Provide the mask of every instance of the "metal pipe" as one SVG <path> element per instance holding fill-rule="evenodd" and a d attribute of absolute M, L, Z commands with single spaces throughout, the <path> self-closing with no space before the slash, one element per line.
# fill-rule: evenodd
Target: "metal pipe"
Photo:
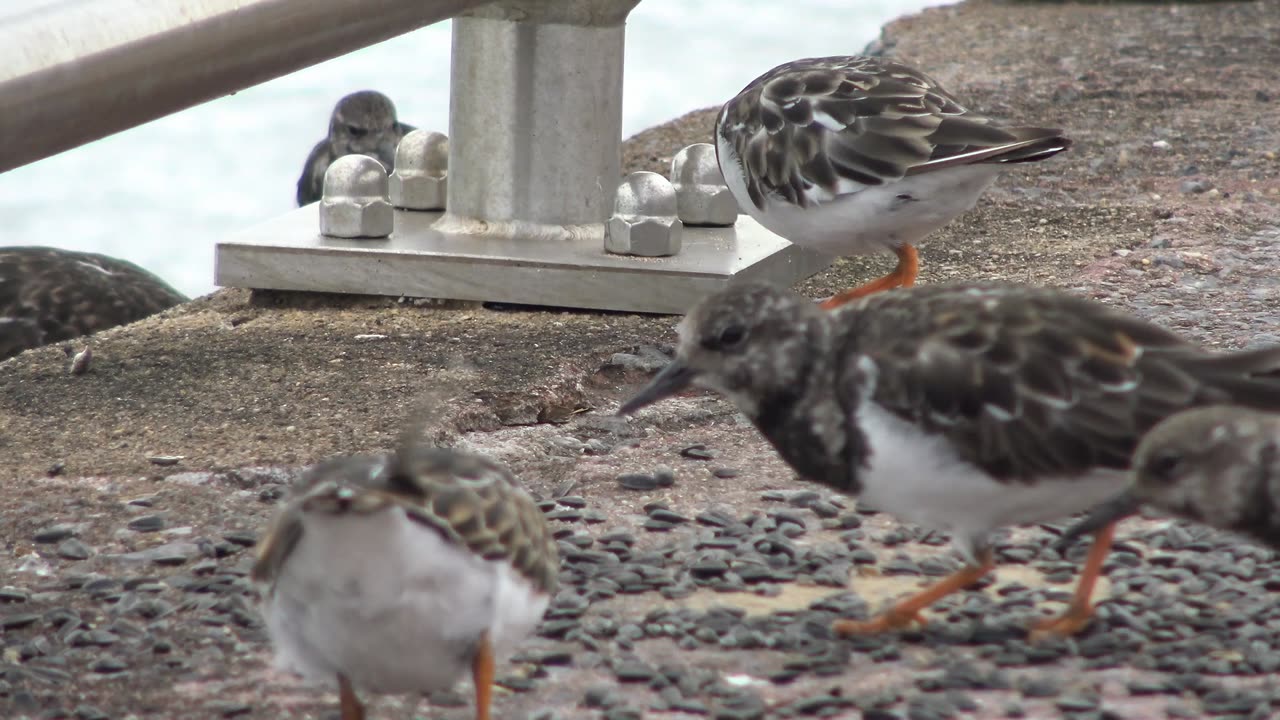
<path fill-rule="evenodd" d="M 602 223 L 610 216 L 620 171 L 624 21 L 639 0 L 504 0 L 459 17 L 454 21 L 451 90 L 449 179 L 446 216 L 439 227 L 451 231 L 504 235 L 537 234 L 537 226 L 602 233 Z"/>
<path fill-rule="evenodd" d="M 102 0 L 63 0 L 30 7 L 4 2 L 0 21 L 0 173 L 28 163 L 459 14 L 488 0 Z"/>

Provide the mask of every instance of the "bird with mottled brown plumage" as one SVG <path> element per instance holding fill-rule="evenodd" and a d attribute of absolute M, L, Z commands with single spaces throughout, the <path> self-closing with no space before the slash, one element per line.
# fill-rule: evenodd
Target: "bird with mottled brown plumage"
<path fill-rule="evenodd" d="M 396 148 L 402 138 L 416 128 L 398 121 L 395 105 L 387 96 L 379 92 L 368 90 L 352 93 L 339 100 L 331 114 L 327 137 L 316 144 L 306 160 L 297 184 L 296 201 L 301 206 L 317 202 L 322 198 L 324 175 L 330 165 L 339 158 L 351 154 L 361 154 L 378 159 L 389 173 L 394 169 Z"/>
<path fill-rule="evenodd" d="M 453 450 L 410 445 L 390 455 L 346 457 L 323 462 L 303 475 L 266 534 L 251 574 L 264 588 L 263 612 L 279 666 L 312 680 L 338 685 L 342 720 L 364 720 L 364 709 L 356 691 L 420 694 L 449 687 L 469 671 L 475 686 L 477 720 L 489 720 L 494 668 L 537 626 L 557 585 L 558 560 L 553 538 L 540 509 L 508 470 L 484 457 Z"/>
<path fill-rule="evenodd" d="M 1122 491 L 1135 445 L 1158 421 L 1188 408 L 1227 402 L 1280 412 L 1280 347 L 1213 354 L 1161 327 L 1116 309 L 1057 290 L 1000 284 L 931 285 L 871 295 L 830 312 L 791 291 L 758 283 L 741 283 L 707 297 L 680 323 L 676 358 L 618 412 L 630 413 L 696 384 L 718 391 L 731 400 L 802 477 L 835 488 L 903 520 L 950 534 L 967 563 L 963 570 L 867 622 L 839 621 L 834 628 L 841 634 L 885 630 L 923 620 L 920 611 L 938 599 L 983 577 L 994 565 L 989 535 L 1000 527 L 1057 520 L 1093 507 Z M 1099 530 L 1067 614 L 1038 625 L 1037 634 L 1069 634 L 1085 627 L 1091 615 L 1091 593 L 1114 533 L 1114 522 Z"/>
<path fill-rule="evenodd" d="M 188 299 L 155 275 L 130 262 L 100 254 L 34 246 L 0 247 L 0 360 L 16 355 L 26 349 L 75 338 L 139 320 L 184 302 Z"/>
<path fill-rule="evenodd" d="M 1121 495 L 1091 510 L 1086 518 L 1064 531 L 1057 545 L 1062 550 L 1082 535 L 1139 512 L 1144 505 L 1165 514 L 1239 534 L 1280 551 L 1280 414 L 1236 406 L 1225 405 L 1191 409 L 1168 418 L 1146 434 L 1133 455 L 1131 483 Z"/>
<path fill-rule="evenodd" d="M 913 285 L 918 273 L 917 243 L 970 208 L 1001 172 L 1016 164 L 1045 160 L 1070 147 L 1071 142 L 1059 129 L 1008 125 L 965 105 L 929 75 L 898 60 L 865 56 L 835 56 L 800 59 L 780 65 L 758 77 L 725 104 L 716 121 L 714 134 L 720 168 L 740 207 L 764 227 L 795 244 L 836 257 L 890 251 L 898 256 L 898 266 L 888 275 L 832 297 L 823 304 L 829 308 L 878 291 Z"/>

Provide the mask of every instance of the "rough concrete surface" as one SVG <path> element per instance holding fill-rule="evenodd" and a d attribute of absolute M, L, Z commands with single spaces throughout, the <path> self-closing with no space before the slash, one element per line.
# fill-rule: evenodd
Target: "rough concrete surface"
<path fill-rule="evenodd" d="M 710 530 L 697 522 L 649 533 L 645 505 L 659 499 L 688 518 L 713 508 L 739 518 L 787 507 L 761 493 L 813 489 L 800 483 L 725 401 L 693 393 L 624 421 L 609 417 L 617 402 L 643 383 L 674 336 L 670 317 L 223 290 L 140 322 L 85 339 L 95 352 L 91 372 L 71 376 L 63 346 L 44 347 L 0 363 L 0 717 L 309 718 L 332 717 L 335 699 L 269 669 L 269 649 L 243 585 L 253 534 L 262 529 L 284 484 L 304 465 L 334 454 L 390 449 L 426 390 L 446 395 L 427 427 L 435 438 L 489 453 L 510 465 L 540 498 L 579 496 L 604 522 L 560 522 L 580 538 L 625 529 L 637 536 L 633 552 L 693 553 Z M 882 46 L 927 70 L 972 106 L 1014 121 L 1065 127 L 1077 145 L 1053 160 L 1009 171 L 972 212 L 938 232 L 922 248 L 922 280 L 999 279 L 1054 285 L 1132 310 L 1211 346 L 1229 348 L 1280 342 L 1280 3 L 1048 4 L 976 2 L 926 11 L 888 26 Z M 495 717 L 841 717 L 1008 717 L 1140 717 L 1210 714 L 1215 692 L 1256 691 L 1254 706 L 1229 716 L 1268 717 L 1274 675 L 1230 664 L 1255 641 L 1233 625 L 1218 637 L 1226 668 L 1205 691 L 1161 662 L 1100 664 L 1073 642 L 1032 669 L 1009 665 L 1011 682 L 967 687 L 968 700 L 935 707 L 921 679 L 982 653 L 966 640 L 917 633 L 843 645 L 836 673 L 809 672 L 773 683 L 792 655 L 783 650 L 682 644 L 662 634 L 585 643 L 545 636 L 529 641 L 530 652 L 570 651 L 571 659 L 507 665 Z M 746 593 L 621 594 L 586 607 L 579 622 L 637 622 L 654 610 L 732 606 L 785 628 L 788 618 L 839 592 L 806 573 Z M 883 572 L 887 560 L 947 558 L 945 546 L 882 515 L 864 515 L 859 538 L 876 559 L 850 575 L 849 591 L 871 609 L 919 584 L 920 577 Z M 707 108 L 642 133 L 626 142 L 624 170 L 664 170 L 679 147 L 709 140 L 715 110 Z M 661 681 L 619 683 L 619 661 L 708 675 L 684 696 L 701 702 L 676 711 Z M 472 717 L 464 683 L 458 694 L 415 705 L 403 698 L 373 699 L 373 718 Z M 891 257 L 844 260 L 799 288 L 817 298 L 888 269 Z M 1012 582 L 1051 602 L 1069 588 L 1024 559 L 1004 564 L 989 596 Z M 1141 534 L 1168 531 L 1169 523 L 1150 519 L 1122 527 L 1131 555 L 1142 560 L 1162 555 Z M 659 464 L 673 467 L 676 483 L 647 492 L 619 489 L 619 472 L 652 472 Z M 992 621 L 1009 637 L 1058 603 L 1013 609 Z M 954 599 L 937 621 L 960 635 L 977 620 L 963 612 L 981 591 Z M 795 544 L 817 549 L 842 537 L 810 513 Z M 1013 559 L 1021 542 L 1040 553 L 1051 534 L 1025 527 L 1004 540 Z M 1032 693 L 1023 676 L 1052 678 L 1060 693 Z M 592 686 L 610 688 L 609 711 L 587 706 Z M 715 452 L 711 461 L 685 458 L 679 451 L 699 442 Z M 764 708 L 745 708 L 733 693 L 745 687 Z M 1267 568 L 1269 551 L 1239 562 Z M 1259 578 L 1258 598 L 1277 589 Z M 804 705 L 818 695 L 842 700 Z"/>

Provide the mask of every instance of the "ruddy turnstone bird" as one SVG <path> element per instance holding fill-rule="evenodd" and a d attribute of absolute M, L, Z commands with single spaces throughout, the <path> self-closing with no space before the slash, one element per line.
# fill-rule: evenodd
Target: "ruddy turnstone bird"
<path fill-rule="evenodd" d="M 929 76 L 901 62 L 878 57 L 840 56 L 803 59 L 780 65 L 751 82 L 723 107 L 716 121 L 715 137 L 720 168 L 739 205 L 764 227 L 795 244 L 836 256 L 892 251 L 899 257 L 896 269 L 888 275 L 828 299 L 823 306 L 830 308 L 877 291 L 914 285 L 918 270 L 917 242 L 970 208 L 1008 164 L 1043 160 L 1068 148 L 1071 143 L 1058 129 L 1007 126 L 967 108 Z"/>
<path fill-rule="evenodd" d="M 73 338 L 136 321 L 186 301 L 185 297 L 156 276 L 132 263 L 104 255 L 47 247 L 0 247 L 0 360 L 16 355 L 26 349 Z"/>
<path fill-rule="evenodd" d="M 1003 285 L 937 285 L 869 296 L 833 312 L 824 312 L 805 297 L 767 285 L 745 282 L 703 299 L 681 322 L 676 358 L 618 412 L 626 415 L 695 384 L 724 393 L 801 476 L 858 497 L 871 506 L 927 528 L 948 532 L 967 562 L 963 570 L 867 622 L 839 621 L 833 629 L 842 634 L 889 629 L 922 620 L 920 611 L 941 597 L 975 582 L 993 568 L 989 534 L 1001 526 L 1048 521 L 1086 510 L 1121 492 L 1133 449 L 1145 431 L 1168 415 L 1189 407 L 1226 401 L 1280 410 L 1280 347 L 1248 352 L 1212 354 L 1157 326 L 1094 302 L 1050 289 Z M 1037 634 L 1069 634 L 1085 626 L 1091 614 L 1090 596 L 1115 529 L 1111 524 L 1098 533 L 1071 604 L 1064 616 L 1038 624 Z"/>
<path fill-rule="evenodd" d="M 1280 550 L 1280 414 L 1224 405 L 1198 408 L 1179 413 L 1158 424 L 1144 437 L 1134 454 L 1131 483 L 1124 493 L 1092 510 L 1085 519 L 1065 531 L 1057 546 L 1064 548 L 1080 536 L 1137 513 L 1144 504 L 1165 513 L 1243 535 Z"/>
<path fill-rule="evenodd" d="M 365 713 L 354 689 L 385 693 L 421 693 L 447 688 L 469 668 L 474 681 L 477 719 L 489 720 L 494 666 L 537 626 L 555 589 L 558 564 L 554 543 L 541 511 L 508 471 L 485 458 L 444 449 L 412 447 L 387 457 L 348 457 L 325 462 L 305 474 L 266 535 L 251 577 L 266 585 L 263 609 L 278 665 L 310 679 L 338 684 L 342 720 L 362 720 Z"/>
<path fill-rule="evenodd" d="M 398 121 L 395 106 L 387 96 L 379 92 L 367 90 L 353 93 L 342 98 L 335 107 L 330 118 L 328 136 L 316 144 L 307 159 L 297 186 L 297 205 L 302 206 L 319 201 L 322 196 L 324 175 L 330 164 L 341 157 L 350 154 L 362 154 L 378 159 L 389 172 L 394 169 L 395 152 L 400 139 L 416 128 Z"/>

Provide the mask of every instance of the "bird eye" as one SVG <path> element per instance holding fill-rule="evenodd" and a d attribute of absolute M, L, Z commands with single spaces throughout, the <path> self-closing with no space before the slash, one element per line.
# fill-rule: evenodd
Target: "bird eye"
<path fill-rule="evenodd" d="M 1153 455 L 1147 462 L 1143 469 L 1144 474 L 1153 479 L 1167 482 L 1171 481 L 1183 463 L 1184 458 L 1176 452 L 1166 451 Z"/>
<path fill-rule="evenodd" d="M 347 130 L 350 135 L 356 138 L 363 137 L 368 134 L 368 130 L 364 128 L 353 125 L 348 125 Z"/>
<path fill-rule="evenodd" d="M 726 349 L 735 346 L 742 342 L 745 338 L 747 333 L 744 326 L 736 324 L 732 324 L 722 329 L 717 337 L 716 344 L 719 348 Z"/>

